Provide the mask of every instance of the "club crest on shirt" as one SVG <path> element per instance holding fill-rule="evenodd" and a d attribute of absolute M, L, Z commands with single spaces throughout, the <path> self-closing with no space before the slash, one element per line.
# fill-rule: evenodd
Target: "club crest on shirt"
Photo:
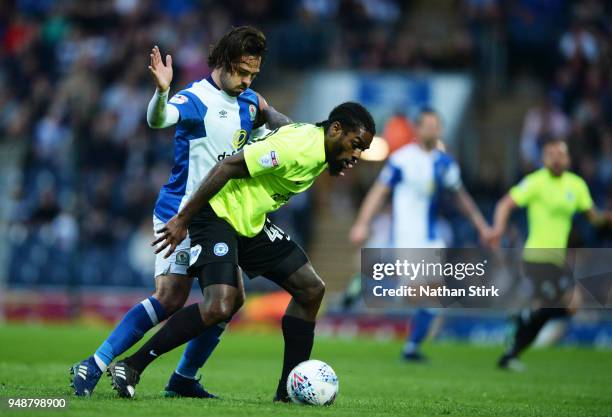
<path fill-rule="evenodd" d="M 256 116 L 256 114 L 257 110 L 255 105 L 251 104 L 249 105 L 249 109 L 250 121 L 252 122 L 255 120 Z"/>
<path fill-rule="evenodd" d="M 171 98 L 169 102 L 175 104 L 183 104 L 187 102 L 188 102 L 188 97 L 185 96 L 180 94 L 176 94 Z"/>
<path fill-rule="evenodd" d="M 269 153 L 265 153 L 259 158 L 259 162 L 262 167 L 267 168 L 277 167 L 280 163 L 277 155 L 275 151 L 271 151 Z"/>

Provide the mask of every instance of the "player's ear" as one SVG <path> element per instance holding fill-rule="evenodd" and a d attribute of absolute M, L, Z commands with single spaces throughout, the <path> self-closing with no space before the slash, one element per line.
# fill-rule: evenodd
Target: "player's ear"
<path fill-rule="evenodd" d="M 339 121 L 335 121 L 330 124 L 329 130 L 330 128 L 330 136 L 335 139 L 339 138 L 342 134 L 342 127 Z"/>

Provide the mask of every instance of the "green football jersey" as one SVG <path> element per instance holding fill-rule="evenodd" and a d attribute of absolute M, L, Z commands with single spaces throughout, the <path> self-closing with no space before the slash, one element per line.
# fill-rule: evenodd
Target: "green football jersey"
<path fill-rule="evenodd" d="M 534 262 L 551 262 L 559 265 L 564 262 L 565 254 L 572 225 L 572 218 L 575 213 L 587 211 L 594 205 L 587 186 L 582 178 L 570 172 L 565 172 L 557 178 L 545 167 L 528 175 L 517 185 L 510 190 L 510 195 L 515 203 L 520 207 L 527 207 L 528 225 L 528 237 L 523 258 L 527 261 Z M 558 249 L 555 251 L 537 250 L 539 249 Z"/>
<path fill-rule="evenodd" d="M 265 222 L 266 214 L 276 210 L 286 203 L 292 196 L 308 189 L 327 166 L 325 155 L 323 128 L 310 124 L 296 123 L 279 128 L 263 138 L 253 141 L 245 146 L 243 151 L 247 167 L 251 177 L 231 180 L 210 200 L 210 204 L 217 215 L 227 221 L 240 235 L 252 237 L 261 231 Z"/>

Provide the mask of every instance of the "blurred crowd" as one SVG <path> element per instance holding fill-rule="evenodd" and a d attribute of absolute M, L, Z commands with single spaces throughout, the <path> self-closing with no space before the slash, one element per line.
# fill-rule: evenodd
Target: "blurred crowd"
<path fill-rule="evenodd" d="M 539 103 L 526 112 L 520 140 L 520 147 L 523 171 L 527 172 L 538 166 L 541 155 L 541 144 L 549 138 L 562 138 L 568 143 L 572 160 L 572 169 L 586 180 L 596 205 L 601 208 L 612 209 L 612 22 L 609 3 L 591 0 L 572 4 L 570 18 L 554 44 L 554 52 L 549 59 L 551 63 L 550 71 L 544 80 L 545 89 Z M 581 231 L 580 244 L 586 246 L 610 245 L 610 236 L 592 229 L 579 220 L 577 229 Z"/>
<path fill-rule="evenodd" d="M 501 75 L 532 74 L 549 91 L 538 105 L 527 112 L 521 142 L 521 156 L 525 170 L 538 165 L 540 143 L 550 135 L 566 138 L 571 146 L 576 170 L 585 176 L 598 203 L 612 206 L 612 158 L 612 45 L 610 7 L 603 1 L 592 0 L 580 2 L 522 0 L 510 2 L 498 0 L 466 0 L 439 4 L 442 20 L 425 12 L 427 2 L 391 0 L 208 0 L 17 0 L 0 2 L 0 142 L 26 148 L 19 185 L 15 196 L 9 236 L 13 249 L 9 280 L 14 282 L 125 285 L 149 284 L 153 266 L 149 240 L 153 204 L 160 186 L 167 180 L 172 161 L 171 131 L 151 131 L 145 123 L 145 110 L 154 87 L 147 72 L 148 51 L 155 43 L 172 56 L 175 64 L 174 89 L 209 75 L 206 60 L 209 46 L 232 25 L 251 24 L 263 29 L 269 39 L 269 54 L 256 88 L 263 89 L 277 71 L 307 71 L 311 69 L 397 69 L 401 70 L 462 69 L 493 78 Z"/>

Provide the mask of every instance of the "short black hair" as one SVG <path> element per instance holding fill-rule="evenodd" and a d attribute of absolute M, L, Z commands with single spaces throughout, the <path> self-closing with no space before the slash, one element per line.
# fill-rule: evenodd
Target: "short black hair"
<path fill-rule="evenodd" d="M 567 142 L 561 137 L 549 135 L 547 135 L 541 138 L 541 145 L 542 149 L 550 145 L 564 144 L 567 145 Z"/>
<path fill-rule="evenodd" d="M 332 123 L 336 121 L 339 122 L 343 130 L 351 131 L 355 131 L 361 128 L 375 136 L 376 130 L 375 123 L 372 116 L 366 108 L 360 104 L 355 102 L 345 102 L 335 107 L 328 116 L 328 119 L 321 122 L 316 123 L 317 126 L 322 126 L 326 131 Z"/>
<path fill-rule="evenodd" d="M 208 65 L 210 69 L 219 68 L 223 68 L 230 72 L 234 71 L 239 63 L 241 57 L 249 55 L 259 57 L 263 60 L 267 51 L 266 46 L 266 37 L 261 31 L 251 26 L 240 26 L 231 30 L 224 35 L 216 44 L 211 46 L 211 51 L 208 58 Z"/>
<path fill-rule="evenodd" d="M 422 107 L 416 119 L 416 123 L 417 125 L 421 123 L 424 116 L 428 115 L 432 115 L 435 116 L 441 123 L 441 117 L 437 111 L 433 108 L 428 106 Z"/>

